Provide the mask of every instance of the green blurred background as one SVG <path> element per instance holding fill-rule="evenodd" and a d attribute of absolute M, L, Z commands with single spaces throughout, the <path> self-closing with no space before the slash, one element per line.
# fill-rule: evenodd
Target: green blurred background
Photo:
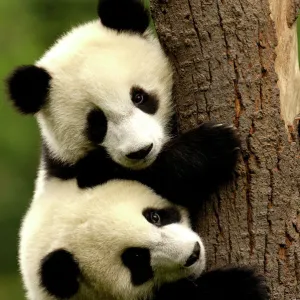
<path fill-rule="evenodd" d="M 17 258 L 18 231 L 21 219 L 28 205 L 32 195 L 35 175 L 39 160 L 39 138 L 36 124 L 33 118 L 18 115 L 11 107 L 6 98 L 3 80 L 14 66 L 21 64 L 30 64 L 40 57 L 53 41 L 72 26 L 96 18 L 96 0 L 28 0 L 24 1 L 16 0 L 0 0 L 0 113 L 0 234 L 0 300 L 14 300 L 25 299 L 18 271 Z"/>
<path fill-rule="evenodd" d="M 15 66 L 22 64 L 30 64 L 40 57 L 43 53 L 53 42 L 58 37 L 72 26 L 95 18 L 96 0 L 28 0 L 24 1 L 16 0 L 0 0 L 0 103 L 0 200 L 0 300 L 18 300 L 25 299 L 20 278 L 18 274 L 17 255 L 18 232 L 21 219 L 29 203 L 33 190 L 34 181 L 39 159 L 39 138 L 36 124 L 33 118 L 18 115 L 10 106 L 6 98 L 3 80 Z"/>

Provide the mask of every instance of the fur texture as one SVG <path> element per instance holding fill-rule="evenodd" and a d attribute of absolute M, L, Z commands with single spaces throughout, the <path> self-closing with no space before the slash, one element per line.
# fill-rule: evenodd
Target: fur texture
<path fill-rule="evenodd" d="M 129 168 L 138 169 L 149 166 L 155 159 L 169 136 L 169 122 L 173 112 L 171 98 L 172 82 L 172 68 L 158 41 L 148 27 L 150 22 L 148 13 L 144 8 L 142 0 L 100 0 L 98 13 L 101 19 L 74 28 L 62 37 L 32 66 L 25 66 L 14 71 L 7 81 L 10 98 L 23 113 L 36 113 L 43 140 L 49 149 L 51 156 L 64 164 L 74 164 L 91 150 L 102 146 L 115 162 Z M 150 153 L 144 159 L 131 159 L 126 156 L 152 144 L 154 145 Z M 99 111 L 105 118 L 105 123 L 90 118 L 93 111 Z"/>
<path fill-rule="evenodd" d="M 120 0 L 103 0 L 99 2 L 98 9 L 98 14 L 103 24 L 107 27 L 114 29 L 118 31 L 126 31 L 143 34 L 148 27 L 150 20 L 149 12 L 148 12 L 145 7 L 141 6 L 141 0 L 133 0 L 128 6 L 128 1 Z"/>
<path fill-rule="evenodd" d="M 184 299 L 193 300 L 269 300 L 269 294 L 264 278 L 249 268 L 223 268 L 203 273 L 205 265 L 205 250 L 200 237 L 191 230 L 187 211 L 183 208 L 170 203 L 156 194 L 150 189 L 140 183 L 120 180 L 112 181 L 92 189 L 79 190 L 74 180 L 66 181 L 59 190 L 55 189 L 57 179 L 52 178 L 32 203 L 22 225 L 20 249 L 20 264 L 28 300 L 56 300 L 60 299 L 83 300 L 180 300 Z"/>
<path fill-rule="evenodd" d="M 21 113 L 26 114 L 32 114 L 36 113 L 43 107 L 46 102 L 50 88 L 51 76 L 45 69 L 34 66 L 21 66 L 14 70 L 14 71 L 7 80 L 8 92 L 15 106 Z"/>
<path fill-rule="evenodd" d="M 196 281 L 182 280 L 173 283 L 167 284 L 157 291 L 155 300 L 180 300 L 184 299 L 193 300 L 270 300 L 269 290 L 266 284 L 265 278 L 261 275 L 257 274 L 253 269 L 242 267 L 226 267 L 204 273 Z"/>
<path fill-rule="evenodd" d="M 28 292 L 28 299 L 35 300 L 53 299 L 50 295 L 63 298 L 75 294 L 74 299 L 145 299 L 153 294 L 156 286 L 186 277 L 198 277 L 205 267 L 205 249 L 199 236 L 190 229 L 189 217 L 185 209 L 172 204 L 157 195 L 151 190 L 138 182 L 122 181 L 111 181 L 93 189 L 79 190 L 74 180 L 67 181 L 59 190 L 55 189 L 57 179 L 51 179 L 44 190 L 33 202 L 22 224 L 20 250 L 20 264 L 25 286 Z M 184 266 L 195 251 L 195 244 L 199 244 L 198 258 L 190 265 Z M 147 263 L 147 251 L 149 254 Z"/>

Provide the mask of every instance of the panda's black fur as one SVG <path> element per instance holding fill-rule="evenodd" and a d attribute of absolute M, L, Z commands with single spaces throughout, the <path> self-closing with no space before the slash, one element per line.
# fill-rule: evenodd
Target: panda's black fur
<path fill-rule="evenodd" d="M 38 112 L 46 102 L 48 92 L 49 92 L 51 77 L 47 71 L 42 68 L 38 68 L 34 66 L 21 66 L 13 72 L 7 80 L 9 88 L 10 96 L 14 101 L 15 106 L 21 113 L 26 114 L 30 114 Z"/>
<path fill-rule="evenodd" d="M 149 25 L 150 16 L 148 10 L 142 5 L 140 0 L 135 0 L 131 1 L 129 6 L 127 1 L 119 0 L 114 0 L 113 9 L 112 8 L 111 0 L 105 0 L 99 2 L 98 9 L 98 15 L 101 20 L 103 25 L 109 28 L 122 32 L 127 31 L 142 34 L 145 32 Z"/>
<path fill-rule="evenodd" d="M 266 300 L 270 299 L 269 290 L 266 284 L 265 279 L 263 276 L 256 274 L 254 270 L 246 267 L 224 267 L 204 273 L 194 282 L 187 279 L 184 279 L 173 283 L 167 284 L 158 291 L 156 296 L 153 300 L 220 300 Z"/>

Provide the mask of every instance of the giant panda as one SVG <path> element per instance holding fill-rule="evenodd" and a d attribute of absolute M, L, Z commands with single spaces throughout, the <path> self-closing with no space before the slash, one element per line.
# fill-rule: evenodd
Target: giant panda
<path fill-rule="evenodd" d="M 194 203 L 195 194 L 199 202 L 221 185 L 231 179 L 238 156 L 239 140 L 235 131 L 231 126 L 214 123 L 204 123 L 196 129 L 174 137 L 171 133 L 172 116 L 174 111 L 171 98 L 172 86 L 172 68 L 157 39 L 149 28 L 150 17 L 141 0 L 100 0 L 98 7 L 99 19 L 74 28 L 62 37 L 33 65 L 22 66 L 15 69 L 6 81 L 10 98 L 19 111 L 25 114 L 35 114 L 40 128 L 43 147 L 41 164 L 36 184 L 35 195 L 43 191 L 43 186 L 55 179 L 56 185 L 53 189 L 61 189 L 65 182 L 75 178 L 80 188 L 94 187 L 111 179 L 128 179 L 137 180 L 149 186 L 162 196 L 176 203 L 188 206 Z"/>
<path fill-rule="evenodd" d="M 206 258 L 205 249 L 200 237 L 191 229 L 187 210 L 162 198 L 146 186 L 136 181 L 112 180 L 93 189 L 82 190 L 77 187 L 75 180 L 70 180 L 59 190 L 55 190 L 50 183 L 47 187 L 51 192 L 47 196 L 33 201 L 23 222 L 21 246 L 20 264 L 28 299 L 33 300 L 56 300 L 61 299 L 84 300 L 169 300 L 229 300 L 269 300 L 268 291 L 263 278 L 250 269 L 231 267 L 204 273 Z"/>

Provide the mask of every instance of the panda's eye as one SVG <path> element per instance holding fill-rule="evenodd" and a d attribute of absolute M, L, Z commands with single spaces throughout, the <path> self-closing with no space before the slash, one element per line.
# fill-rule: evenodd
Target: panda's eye
<path fill-rule="evenodd" d="M 143 215 L 148 222 L 158 227 L 160 227 L 168 225 L 174 223 L 179 223 L 181 220 L 181 214 L 179 210 L 175 207 L 170 207 L 165 208 L 161 209 L 153 208 L 148 208 L 144 209 L 143 214 Z"/>
<path fill-rule="evenodd" d="M 138 105 L 143 103 L 145 99 L 144 95 L 141 93 L 136 93 L 133 97 L 132 101 L 133 101 L 134 104 Z"/>
<path fill-rule="evenodd" d="M 151 223 L 156 225 L 160 225 L 161 222 L 159 221 L 161 220 L 159 214 L 156 212 L 154 211 L 150 213 L 150 217 Z"/>
<path fill-rule="evenodd" d="M 146 91 L 140 87 L 136 86 L 134 86 L 133 88 L 132 86 L 130 93 L 133 104 L 139 109 L 145 113 L 152 115 L 156 113 L 158 109 L 159 105 L 158 104 L 158 99 L 155 93 L 147 91 Z"/>
<path fill-rule="evenodd" d="M 153 209 L 146 209 L 143 213 L 144 216 L 148 222 L 158 227 L 161 227 L 163 222 L 163 220 L 161 214 L 161 210 Z"/>

